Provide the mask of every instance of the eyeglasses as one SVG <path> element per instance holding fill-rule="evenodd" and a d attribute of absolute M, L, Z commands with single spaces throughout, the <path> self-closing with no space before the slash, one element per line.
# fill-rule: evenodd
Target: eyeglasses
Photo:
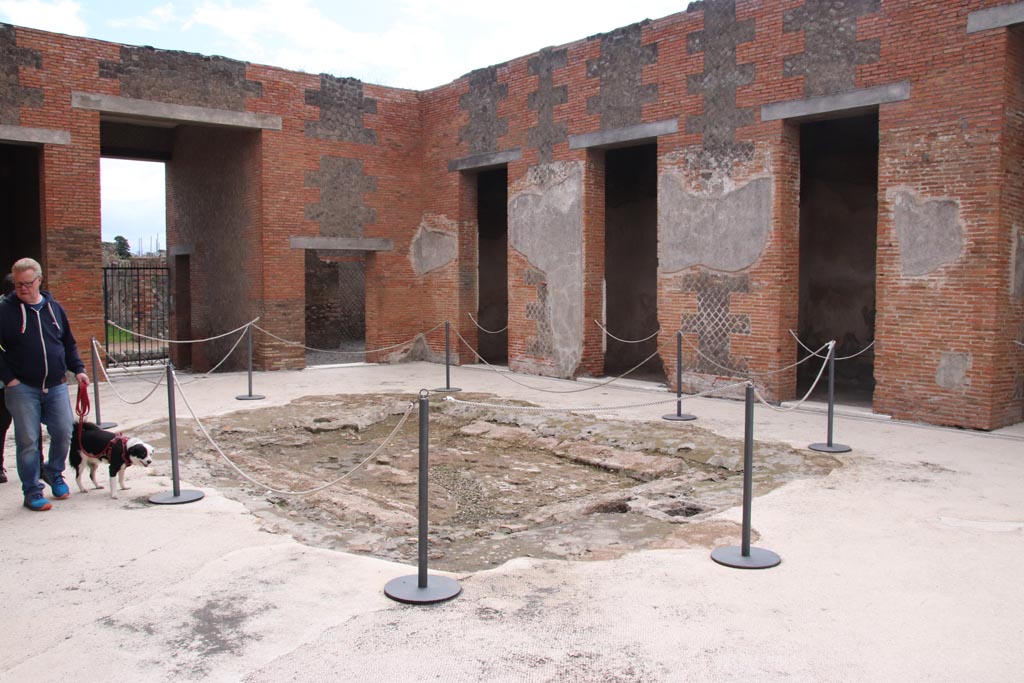
<path fill-rule="evenodd" d="M 14 284 L 16 288 L 25 289 L 29 289 L 36 282 L 40 279 L 38 276 L 29 281 L 23 282 L 15 282 Z"/>

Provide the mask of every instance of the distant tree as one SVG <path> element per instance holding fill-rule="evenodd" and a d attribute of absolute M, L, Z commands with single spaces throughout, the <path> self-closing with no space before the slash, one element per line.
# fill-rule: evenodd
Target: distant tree
<path fill-rule="evenodd" d="M 132 257 L 130 249 L 130 245 L 128 241 L 125 237 L 119 235 L 114 238 L 116 256 L 121 259 L 129 259 Z"/>

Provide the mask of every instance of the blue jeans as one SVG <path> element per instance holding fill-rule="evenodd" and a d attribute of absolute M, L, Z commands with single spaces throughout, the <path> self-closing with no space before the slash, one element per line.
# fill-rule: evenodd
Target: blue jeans
<path fill-rule="evenodd" d="M 13 419 L 17 452 L 17 468 L 24 495 L 29 496 L 43 491 L 43 486 L 39 479 L 40 471 L 40 424 L 46 425 L 50 440 L 48 458 L 45 467 L 49 474 L 56 475 L 63 472 L 70 445 L 73 428 L 73 416 L 66 384 L 60 384 L 44 391 L 40 388 L 20 383 L 14 386 L 7 386 L 4 392 L 6 405 Z"/>

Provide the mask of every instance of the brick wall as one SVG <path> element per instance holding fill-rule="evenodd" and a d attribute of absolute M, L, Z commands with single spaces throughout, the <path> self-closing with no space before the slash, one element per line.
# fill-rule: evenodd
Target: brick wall
<path fill-rule="evenodd" d="M 256 335 L 256 363 L 262 368 L 298 368 L 304 365 L 306 254 L 290 245 L 293 237 L 389 238 L 394 249 L 365 256 L 367 349 L 400 345 L 448 320 L 473 348 L 476 344 L 478 222 L 475 172 L 449 170 L 452 160 L 519 150 L 518 158 L 507 163 L 510 213 L 508 279 L 510 367 L 562 377 L 603 373 L 600 320 L 604 263 L 604 148 L 569 145 L 574 136 L 613 134 L 644 124 L 677 122 L 677 132 L 657 135 L 659 235 L 658 314 L 666 378 L 675 378 L 674 333 L 685 331 L 684 388 L 692 392 L 754 375 L 765 393 L 779 400 L 796 396 L 796 370 L 772 373 L 798 358 L 789 330 L 798 326 L 800 256 L 800 122 L 762 119 L 761 107 L 781 102 L 852 94 L 896 83 L 910 84 L 910 99 L 878 105 L 879 140 L 874 408 L 894 417 L 988 429 L 1021 420 L 1024 398 L 1024 320 L 1024 206 L 1022 199 L 1024 38 L 1019 27 L 966 33 L 967 15 L 1010 0 L 856 0 L 830 4 L 803 0 L 704 0 L 677 14 L 628 26 L 472 72 L 450 84 L 421 93 L 366 84 L 343 76 L 319 75 L 0 26 L 3 104 L 0 124 L 69 131 L 71 144 L 41 146 L 41 246 L 49 286 L 68 307 L 81 338 L 102 333 L 99 233 L 100 113 L 70 107 L 71 92 L 85 92 L 281 117 L 281 129 L 241 131 L 181 126 L 168 170 L 168 246 L 189 253 L 190 335 L 218 333 L 259 315 L 260 326 L 295 345 Z M 415 353 L 443 353 L 443 330 L 437 327 Z M 196 368 L 214 363 L 223 349 L 214 344 L 192 355 Z M 370 359 L 401 359 L 410 353 L 403 346 Z M 457 346 L 456 359 L 470 363 L 473 353 Z M 553 242 L 536 241 L 549 229 Z"/>

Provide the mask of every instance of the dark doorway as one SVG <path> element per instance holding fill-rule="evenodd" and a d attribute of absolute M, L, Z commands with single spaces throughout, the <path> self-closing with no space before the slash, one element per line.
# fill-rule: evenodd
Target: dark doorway
<path fill-rule="evenodd" d="M 306 294 L 305 314 L 306 354 L 306 366 L 361 362 L 365 360 L 366 339 L 365 274 L 365 259 L 361 252 L 340 252 L 336 255 L 322 256 L 311 249 L 305 252 Z"/>
<path fill-rule="evenodd" d="M 643 363 L 630 377 L 660 381 L 664 380 L 664 371 L 660 358 L 656 354 L 658 339 L 657 282 L 657 146 L 651 145 L 607 150 L 605 158 L 605 325 L 607 330 L 604 360 L 605 374 L 619 375 Z"/>
<path fill-rule="evenodd" d="M 0 145 L 0 223 L 3 227 L 3 236 L 0 240 L 0 274 L 8 272 L 13 262 L 22 257 L 31 257 L 41 261 L 42 253 L 40 212 L 40 148 L 34 146 Z"/>
<path fill-rule="evenodd" d="M 878 189 L 878 116 L 872 115 L 801 124 L 800 245 L 799 287 L 800 291 L 798 335 L 803 343 L 814 350 L 834 338 L 837 358 L 852 356 L 867 348 L 874 339 L 875 325 Z M 874 386 L 872 350 L 836 363 L 837 396 L 846 403 L 870 405 Z M 809 389 L 821 366 L 814 360 L 799 366 L 798 385 L 801 395 Z M 825 384 L 822 380 L 819 391 L 824 391 Z"/>
<path fill-rule="evenodd" d="M 508 359 L 508 278 L 507 167 L 480 172 L 477 176 L 477 214 L 479 230 L 478 287 L 478 301 L 477 320 L 479 324 L 478 337 L 478 353 L 487 363 L 506 364 Z"/>

